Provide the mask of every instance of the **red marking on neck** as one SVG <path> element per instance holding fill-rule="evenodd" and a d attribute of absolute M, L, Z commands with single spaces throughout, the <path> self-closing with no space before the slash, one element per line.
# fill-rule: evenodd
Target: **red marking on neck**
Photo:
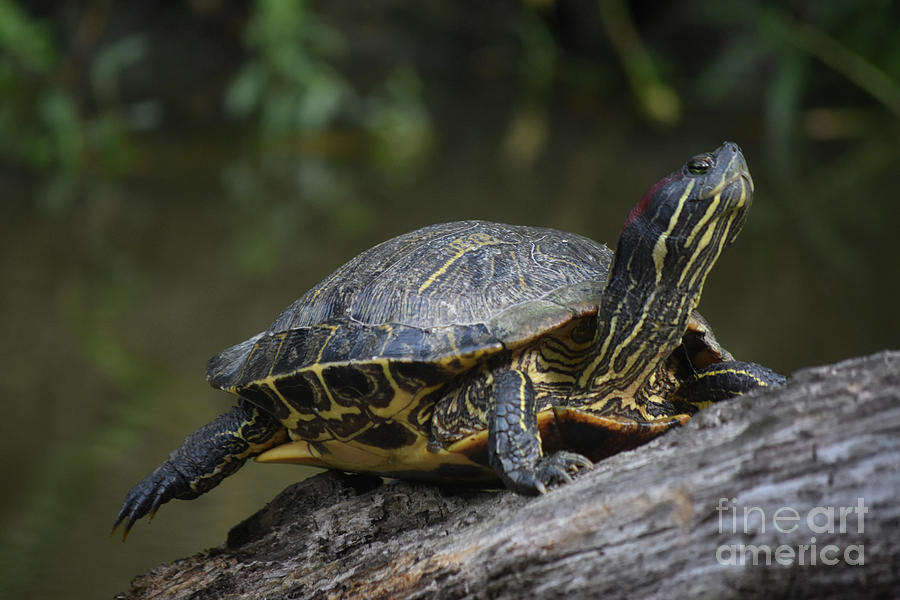
<path fill-rule="evenodd" d="M 677 175 L 673 174 L 660 180 L 649 189 L 631 211 L 628 216 L 623 226 L 623 229 L 627 228 L 630 224 L 646 212 L 652 199 L 660 189 L 677 178 Z"/>

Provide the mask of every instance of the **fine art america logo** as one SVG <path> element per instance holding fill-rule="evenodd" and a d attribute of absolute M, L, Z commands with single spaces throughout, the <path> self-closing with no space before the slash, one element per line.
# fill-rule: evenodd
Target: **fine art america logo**
<path fill-rule="evenodd" d="M 862 498 L 858 498 L 855 506 L 816 506 L 804 512 L 789 506 L 783 506 L 768 515 L 763 508 L 755 506 L 743 506 L 740 511 L 735 499 L 720 498 L 717 506 L 719 534 L 766 534 L 768 528 L 770 533 L 790 534 L 802 528 L 809 531 L 809 542 L 794 546 L 786 544 L 721 544 L 716 550 L 716 562 L 725 565 L 767 565 L 800 566 L 835 565 L 841 562 L 848 565 L 865 565 L 864 544 L 817 543 L 816 535 L 827 535 L 830 543 L 836 534 L 863 534 L 865 514 L 869 512 Z"/>

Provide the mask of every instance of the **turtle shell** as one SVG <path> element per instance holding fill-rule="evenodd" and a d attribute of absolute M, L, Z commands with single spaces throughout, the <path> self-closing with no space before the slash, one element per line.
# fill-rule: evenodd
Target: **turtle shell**
<path fill-rule="evenodd" d="M 271 377 L 282 378 L 313 366 L 317 369 L 386 360 L 428 364 L 456 372 L 470 362 L 465 358 L 472 353 L 490 353 L 502 350 L 502 344 L 517 344 L 543 334 L 548 324 L 573 315 L 568 307 L 596 301 L 604 285 L 613 253 L 605 246 L 582 236 L 550 229 L 473 221 L 465 221 L 430 226 L 393 238 L 356 256 L 285 309 L 267 330 L 214 356 L 209 363 L 206 376 L 213 386 L 236 393 Z M 544 318 L 524 319 L 503 325 L 513 314 L 529 312 Z"/>
<path fill-rule="evenodd" d="M 206 375 L 212 385 L 241 396 L 276 417 L 287 428 L 292 439 L 306 444 L 302 451 L 285 451 L 287 461 L 390 474 L 413 466 L 422 470 L 443 467 L 457 459 L 425 453 L 431 415 L 440 390 L 449 380 L 504 351 L 509 351 L 594 314 L 608 275 L 612 252 L 605 246 L 582 236 L 550 229 L 472 221 L 433 225 L 386 241 L 350 260 L 283 311 L 267 330 L 211 358 Z M 722 359 L 723 353 L 698 315 L 686 335 L 692 355 L 708 354 L 709 363 Z M 275 448 L 268 460 L 279 461 Z"/>

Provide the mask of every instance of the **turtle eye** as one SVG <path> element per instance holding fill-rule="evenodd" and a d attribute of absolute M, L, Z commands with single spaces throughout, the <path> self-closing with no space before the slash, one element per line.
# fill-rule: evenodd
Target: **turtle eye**
<path fill-rule="evenodd" d="M 708 170 L 712 168 L 713 164 L 712 158 L 708 156 L 698 156 L 691 159 L 686 165 L 689 173 L 693 175 L 700 175 L 705 174 Z"/>

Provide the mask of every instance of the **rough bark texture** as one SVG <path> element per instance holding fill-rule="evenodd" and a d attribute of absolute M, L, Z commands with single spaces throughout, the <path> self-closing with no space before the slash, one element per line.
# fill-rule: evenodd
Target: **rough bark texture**
<path fill-rule="evenodd" d="M 761 597 L 874 598 L 900 595 L 900 352 L 894 351 L 799 372 L 783 388 L 720 404 L 698 415 L 687 426 L 638 449 L 606 459 L 576 481 L 535 499 L 504 492 L 467 492 L 414 483 L 385 483 L 367 476 L 326 473 L 289 487 L 259 512 L 234 528 L 223 546 L 159 567 L 135 579 L 126 598 L 524 598 L 698 598 Z M 861 497 L 867 512 L 845 510 L 842 528 L 840 507 L 857 507 Z M 760 565 L 753 565 L 753 550 L 733 546 L 754 544 Z M 829 508 L 834 512 L 834 531 L 828 532 Z M 814 536 L 815 551 L 804 550 Z M 766 547 L 774 551 L 767 567 Z"/>

